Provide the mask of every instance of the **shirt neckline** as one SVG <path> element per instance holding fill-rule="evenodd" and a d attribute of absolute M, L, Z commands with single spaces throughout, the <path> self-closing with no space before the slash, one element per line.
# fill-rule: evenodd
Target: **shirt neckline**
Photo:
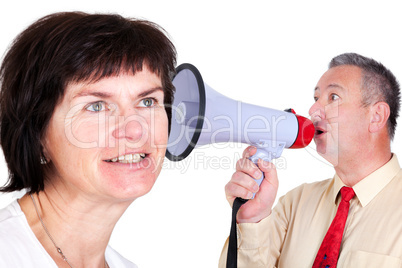
<path fill-rule="evenodd" d="M 27 234 L 30 238 L 40 249 L 43 253 L 49 263 L 55 267 L 58 267 L 56 263 L 53 259 L 40 242 L 32 230 L 29 224 L 25 214 L 22 210 L 18 200 L 15 200 L 10 204 L 14 211 L 15 215 L 20 216 L 25 227 L 24 229 Z M 113 263 L 109 256 L 110 249 L 109 245 L 108 245 L 105 252 L 105 257 L 109 267 L 112 267 Z"/>
<path fill-rule="evenodd" d="M 32 230 L 29 224 L 25 214 L 22 210 L 20 205 L 17 199 L 11 203 L 11 204 L 16 214 L 16 215 L 21 217 L 22 224 L 25 226 L 24 230 L 27 234 L 29 238 L 36 246 L 42 252 L 46 259 L 52 267 L 58 267 L 56 263 L 43 246 L 38 239 Z"/>
<path fill-rule="evenodd" d="M 382 191 L 392 180 L 397 174 L 400 170 L 400 167 L 397 156 L 393 154 L 390 160 L 384 165 L 363 179 L 352 187 L 356 194 L 356 196 L 363 207 L 367 206 L 375 197 L 378 193 Z M 336 204 L 337 200 L 337 197 L 342 187 L 346 186 L 342 181 L 336 173 L 334 177 L 333 199 Z"/>

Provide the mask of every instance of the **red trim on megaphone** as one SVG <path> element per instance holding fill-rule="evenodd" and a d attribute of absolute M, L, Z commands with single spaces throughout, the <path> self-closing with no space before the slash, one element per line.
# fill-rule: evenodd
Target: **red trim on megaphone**
<path fill-rule="evenodd" d="M 314 136 L 315 130 L 315 128 L 311 120 L 308 119 L 302 116 L 296 114 L 296 117 L 298 121 L 298 134 L 296 139 L 294 143 L 290 148 L 303 148 L 307 146 L 312 140 Z"/>

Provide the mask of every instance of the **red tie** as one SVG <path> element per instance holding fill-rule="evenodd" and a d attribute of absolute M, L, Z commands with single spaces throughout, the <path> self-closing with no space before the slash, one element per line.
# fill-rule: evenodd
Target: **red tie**
<path fill-rule="evenodd" d="M 336 215 L 329 228 L 318 252 L 313 265 L 313 268 L 335 268 L 337 265 L 340 247 L 344 230 L 346 221 L 348 215 L 350 203 L 348 202 L 354 197 L 355 193 L 351 187 L 342 187 L 340 191 L 342 196 Z"/>

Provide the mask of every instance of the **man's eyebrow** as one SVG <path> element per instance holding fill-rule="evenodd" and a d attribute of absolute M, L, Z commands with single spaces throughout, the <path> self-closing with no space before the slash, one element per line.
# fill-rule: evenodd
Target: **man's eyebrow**
<path fill-rule="evenodd" d="M 326 87 L 329 88 L 336 88 L 344 91 L 346 89 L 340 85 L 339 85 L 335 83 L 332 84 L 330 84 Z M 314 92 L 319 91 L 320 91 L 320 87 L 316 86 L 318 87 L 315 87 Z"/>
<path fill-rule="evenodd" d="M 328 88 L 337 88 L 343 90 L 345 90 L 345 88 L 338 84 L 334 84 L 336 83 L 328 85 L 327 89 Z"/>

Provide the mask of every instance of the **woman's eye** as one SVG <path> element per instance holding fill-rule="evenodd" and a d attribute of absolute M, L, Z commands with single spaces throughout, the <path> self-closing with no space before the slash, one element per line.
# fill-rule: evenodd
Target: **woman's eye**
<path fill-rule="evenodd" d="M 156 99 L 151 98 L 147 98 L 142 100 L 141 101 L 139 105 L 141 107 L 152 107 L 154 106 L 156 101 L 154 100 Z"/>
<path fill-rule="evenodd" d="M 105 104 L 104 102 L 100 101 L 96 102 L 90 104 L 86 106 L 86 110 L 93 112 L 99 112 L 104 110 L 106 105 Z"/>

